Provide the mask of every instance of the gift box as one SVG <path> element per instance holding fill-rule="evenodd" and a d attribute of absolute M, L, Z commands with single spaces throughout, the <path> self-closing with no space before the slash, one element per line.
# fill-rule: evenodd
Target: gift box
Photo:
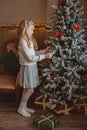
<path fill-rule="evenodd" d="M 36 108 L 43 108 L 43 110 L 46 110 L 46 108 L 50 108 L 51 110 L 51 106 L 52 107 L 50 102 L 46 100 L 43 96 L 41 96 L 37 98 L 39 99 L 34 102 Z"/>
<path fill-rule="evenodd" d="M 34 126 L 41 130 L 51 130 L 51 129 L 56 127 L 59 123 L 59 121 L 58 117 L 54 116 L 53 114 L 47 113 L 48 114 L 44 114 L 36 117 L 33 121 Z"/>
<path fill-rule="evenodd" d="M 76 106 L 75 109 L 75 114 L 78 115 L 84 115 L 85 111 L 84 106 L 79 106 L 81 107 Z"/>
<path fill-rule="evenodd" d="M 41 93 L 35 93 L 37 94 L 33 95 L 34 102 L 33 106 L 36 110 L 36 107 L 38 109 L 42 109 L 43 107 L 43 99 L 42 101 L 43 98 L 41 97 L 44 97 L 39 94 Z"/>
<path fill-rule="evenodd" d="M 56 106 L 56 107 L 53 111 L 59 115 L 61 116 L 64 115 L 69 115 L 70 113 L 74 108 L 74 107 L 69 104 L 63 104 L 65 105 L 60 105 Z"/>
<path fill-rule="evenodd" d="M 63 110 L 65 109 L 64 105 L 60 105 L 56 106 L 56 108 L 54 109 L 54 113 L 55 111 L 59 116 L 63 116 L 64 114 Z"/>
<path fill-rule="evenodd" d="M 87 104 L 85 103 L 81 103 L 79 104 L 75 104 L 75 114 L 80 115 L 87 115 Z"/>

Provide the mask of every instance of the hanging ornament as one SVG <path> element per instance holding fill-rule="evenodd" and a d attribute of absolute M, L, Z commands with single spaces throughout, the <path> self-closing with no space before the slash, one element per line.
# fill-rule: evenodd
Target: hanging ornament
<path fill-rule="evenodd" d="M 54 80 L 57 76 L 58 75 L 54 74 L 50 76 L 51 80 Z"/>
<path fill-rule="evenodd" d="M 58 7 L 60 8 L 64 6 L 65 5 L 65 1 L 64 0 L 60 0 L 58 3 Z"/>
<path fill-rule="evenodd" d="M 73 25 L 75 26 L 71 27 L 78 32 L 79 32 L 81 28 L 79 24 L 77 23 Z"/>
<path fill-rule="evenodd" d="M 54 38 L 57 40 L 62 38 L 61 37 L 63 36 L 63 33 L 61 32 L 57 32 L 54 34 Z"/>
<path fill-rule="evenodd" d="M 57 46 L 60 42 L 58 41 L 56 42 Z"/>
<path fill-rule="evenodd" d="M 84 74 L 82 77 L 83 80 L 87 80 L 87 74 Z"/>

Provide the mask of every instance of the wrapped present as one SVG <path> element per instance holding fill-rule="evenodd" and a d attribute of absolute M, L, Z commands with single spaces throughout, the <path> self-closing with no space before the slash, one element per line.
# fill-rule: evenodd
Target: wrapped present
<path fill-rule="evenodd" d="M 69 115 L 70 111 L 74 109 L 75 108 L 65 103 L 64 105 L 60 105 L 58 106 L 54 109 L 53 110 L 52 105 L 48 100 L 47 102 L 45 98 L 43 98 L 42 101 L 35 101 L 34 103 L 37 105 L 41 105 L 43 108 L 43 110 L 47 110 L 45 109 L 48 108 L 56 113 L 56 114 L 61 115 Z"/>
<path fill-rule="evenodd" d="M 75 111 L 76 113 L 82 115 L 80 114 L 84 114 L 87 115 L 87 96 L 82 96 L 79 98 L 79 102 L 76 104 L 75 105 Z"/>
<path fill-rule="evenodd" d="M 48 100 L 47 102 L 45 98 L 42 98 L 42 100 L 35 101 L 34 103 L 38 106 L 38 105 L 41 106 L 42 106 L 43 110 L 46 110 L 46 108 L 51 108 L 51 104 Z"/>
<path fill-rule="evenodd" d="M 60 105 L 56 106 L 56 108 L 54 110 L 54 112 L 61 116 L 63 116 L 64 115 L 63 110 L 65 109 L 64 105 Z"/>
<path fill-rule="evenodd" d="M 65 103 L 64 105 L 60 105 L 56 107 L 53 111 L 58 114 L 61 115 L 69 115 L 70 111 L 74 109 L 75 108 Z"/>
<path fill-rule="evenodd" d="M 78 115 L 84 115 L 85 111 L 84 106 L 79 106 L 81 107 L 75 106 L 75 114 Z"/>
<path fill-rule="evenodd" d="M 78 115 L 87 115 L 87 105 L 84 101 L 83 103 L 75 104 L 75 113 Z"/>
<path fill-rule="evenodd" d="M 34 103 L 33 107 L 40 109 L 38 108 L 42 109 L 43 107 L 44 106 L 40 104 L 42 101 L 43 103 L 42 98 L 44 96 L 39 94 L 41 93 L 37 93 L 33 96 L 34 100 Z M 39 103 L 38 103 L 38 102 L 39 102 Z"/>
<path fill-rule="evenodd" d="M 51 130 L 51 129 L 56 127 L 59 123 L 59 121 L 58 117 L 54 116 L 53 114 L 47 113 L 48 114 L 44 114 L 40 116 L 37 116 L 33 121 L 34 126 L 41 130 Z"/>

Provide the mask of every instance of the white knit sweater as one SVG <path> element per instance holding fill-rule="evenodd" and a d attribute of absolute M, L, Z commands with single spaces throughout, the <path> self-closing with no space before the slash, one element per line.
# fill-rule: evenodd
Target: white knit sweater
<path fill-rule="evenodd" d="M 32 42 L 30 41 L 31 44 L 29 48 L 27 42 L 25 39 L 21 39 L 19 45 L 18 51 L 19 55 L 19 61 L 21 65 L 26 65 L 30 66 L 36 64 L 37 62 L 42 60 L 46 58 L 45 57 L 44 51 L 40 51 L 37 53 L 35 52 L 34 47 Z"/>

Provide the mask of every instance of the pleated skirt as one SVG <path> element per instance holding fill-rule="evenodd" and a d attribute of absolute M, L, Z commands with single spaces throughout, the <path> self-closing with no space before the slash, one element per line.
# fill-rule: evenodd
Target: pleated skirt
<path fill-rule="evenodd" d="M 36 88 L 39 84 L 39 80 L 38 69 L 37 64 L 35 64 L 31 66 L 22 66 L 24 65 L 20 66 L 20 69 L 18 77 L 19 77 L 18 80 L 19 85 L 24 88 Z"/>

